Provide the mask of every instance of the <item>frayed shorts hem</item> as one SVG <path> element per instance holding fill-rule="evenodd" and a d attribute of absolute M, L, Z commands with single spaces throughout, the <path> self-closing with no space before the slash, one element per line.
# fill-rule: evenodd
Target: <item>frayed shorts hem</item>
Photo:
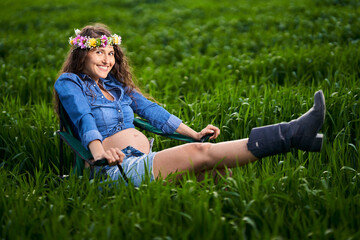
<path fill-rule="evenodd" d="M 150 153 L 145 154 L 133 147 L 129 146 L 121 150 L 125 155 L 125 157 L 120 165 L 123 169 L 126 176 L 129 180 L 134 186 L 140 186 L 142 182 L 150 181 L 154 181 L 153 165 L 153 161 L 156 154 L 156 152 L 152 152 L 150 148 Z M 109 181 L 123 181 L 127 186 L 128 184 L 124 179 L 117 165 L 113 166 L 95 167 L 96 174 L 103 173 L 101 174 L 106 174 L 106 179 L 102 182 Z"/>

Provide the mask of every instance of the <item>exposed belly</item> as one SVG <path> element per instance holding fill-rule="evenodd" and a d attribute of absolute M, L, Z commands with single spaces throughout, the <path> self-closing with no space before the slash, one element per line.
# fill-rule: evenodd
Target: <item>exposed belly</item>
<path fill-rule="evenodd" d="M 131 146 L 146 154 L 149 153 L 150 147 L 149 141 L 147 137 L 141 132 L 136 129 L 132 128 L 130 128 L 121 131 L 103 140 L 103 146 L 105 150 L 116 147 L 122 149 L 128 146 Z"/>

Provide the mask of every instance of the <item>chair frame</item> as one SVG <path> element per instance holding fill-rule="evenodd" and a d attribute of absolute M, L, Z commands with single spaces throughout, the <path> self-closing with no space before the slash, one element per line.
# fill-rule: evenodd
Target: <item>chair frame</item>
<path fill-rule="evenodd" d="M 90 166 L 92 172 L 94 166 L 103 166 L 108 164 L 106 159 L 101 159 L 94 162 L 91 152 L 83 147 L 79 139 L 76 138 L 74 133 L 71 128 L 70 121 L 71 121 L 61 103 L 59 101 L 59 130 L 55 131 L 60 138 L 59 141 L 59 174 L 61 178 L 67 177 L 64 174 L 64 154 L 63 149 L 64 141 L 71 148 L 74 154 L 73 167 L 73 173 L 80 175 L 82 175 L 82 172 L 85 167 L 84 162 L 87 162 Z M 179 133 L 167 134 L 164 133 L 160 130 L 152 126 L 148 121 L 138 118 L 134 118 L 134 125 L 139 128 L 153 133 L 173 139 L 179 140 L 187 142 L 202 142 L 207 141 L 211 135 L 207 135 L 200 139 L 200 141 L 194 139 L 180 134 Z M 128 180 L 120 164 L 117 164 L 118 167 L 124 179 L 124 180 L 128 182 Z"/>

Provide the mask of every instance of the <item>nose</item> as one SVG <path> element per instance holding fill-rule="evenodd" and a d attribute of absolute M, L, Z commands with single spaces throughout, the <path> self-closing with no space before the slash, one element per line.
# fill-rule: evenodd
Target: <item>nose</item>
<path fill-rule="evenodd" d="M 103 63 L 106 64 L 109 62 L 109 56 L 106 55 L 108 54 L 104 54 L 102 60 Z"/>

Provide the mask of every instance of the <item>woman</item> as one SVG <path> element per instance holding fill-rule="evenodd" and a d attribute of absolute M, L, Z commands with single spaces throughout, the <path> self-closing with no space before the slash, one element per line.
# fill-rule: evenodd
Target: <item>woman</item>
<path fill-rule="evenodd" d="M 120 47 L 121 39 L 118 35 L 112 35 L 106 26 L 97 24 L 93 26 L 86 26 L 80 31 L 76 31 L 77 36 L 69 41 L 72 47 L 63 66 L 58 79 L 55 84 L 55 93 L 57 105 L 61 101 L 73 124 L 74 129 L 85 148 L 90 149 L 95 161 L 105 157 L 110 165 L 105 168 L 109 177 L 114 180 L 122 178 L 115 164 L 120 162 L 127 176 L 135 185 L 139 185 L 145 176 L 149 176 L 151 180 L 167 176 L 171 173 L 189 171 L 199 173 L 216 168 L 221 169 L 244 165 L 266 156 L 287 152 L 292 148 L 317 152 L 321 150 L 322 144 L 322 135 L 317 133 L 324 122 L 325 112 L 325 101 L 322 91 L 316 92 L 314 106 L 305 114 L 299 118 L 288 123 L 281 123 L 252 129 L 248 139 L 244 139 L 213 144 L 209 143 L 190 143 L 156 152 L 151 151 L 152 144 L 144 134 L 134 128 L 133 122 L 134 112 L 146 119 L 153 125 L 166 133 L 171 133 L 175 132 L 198 139 L 207 134 L 213 134 L 210 139 L 216 139 L 221 132 L 217 127 L 210 125 L 198 132 L 185 125 L 180 119 L 168 112 L 157 104 L 150 101 L 143 96 L 132 80 L 132 76 L 126 59 Z"/>

